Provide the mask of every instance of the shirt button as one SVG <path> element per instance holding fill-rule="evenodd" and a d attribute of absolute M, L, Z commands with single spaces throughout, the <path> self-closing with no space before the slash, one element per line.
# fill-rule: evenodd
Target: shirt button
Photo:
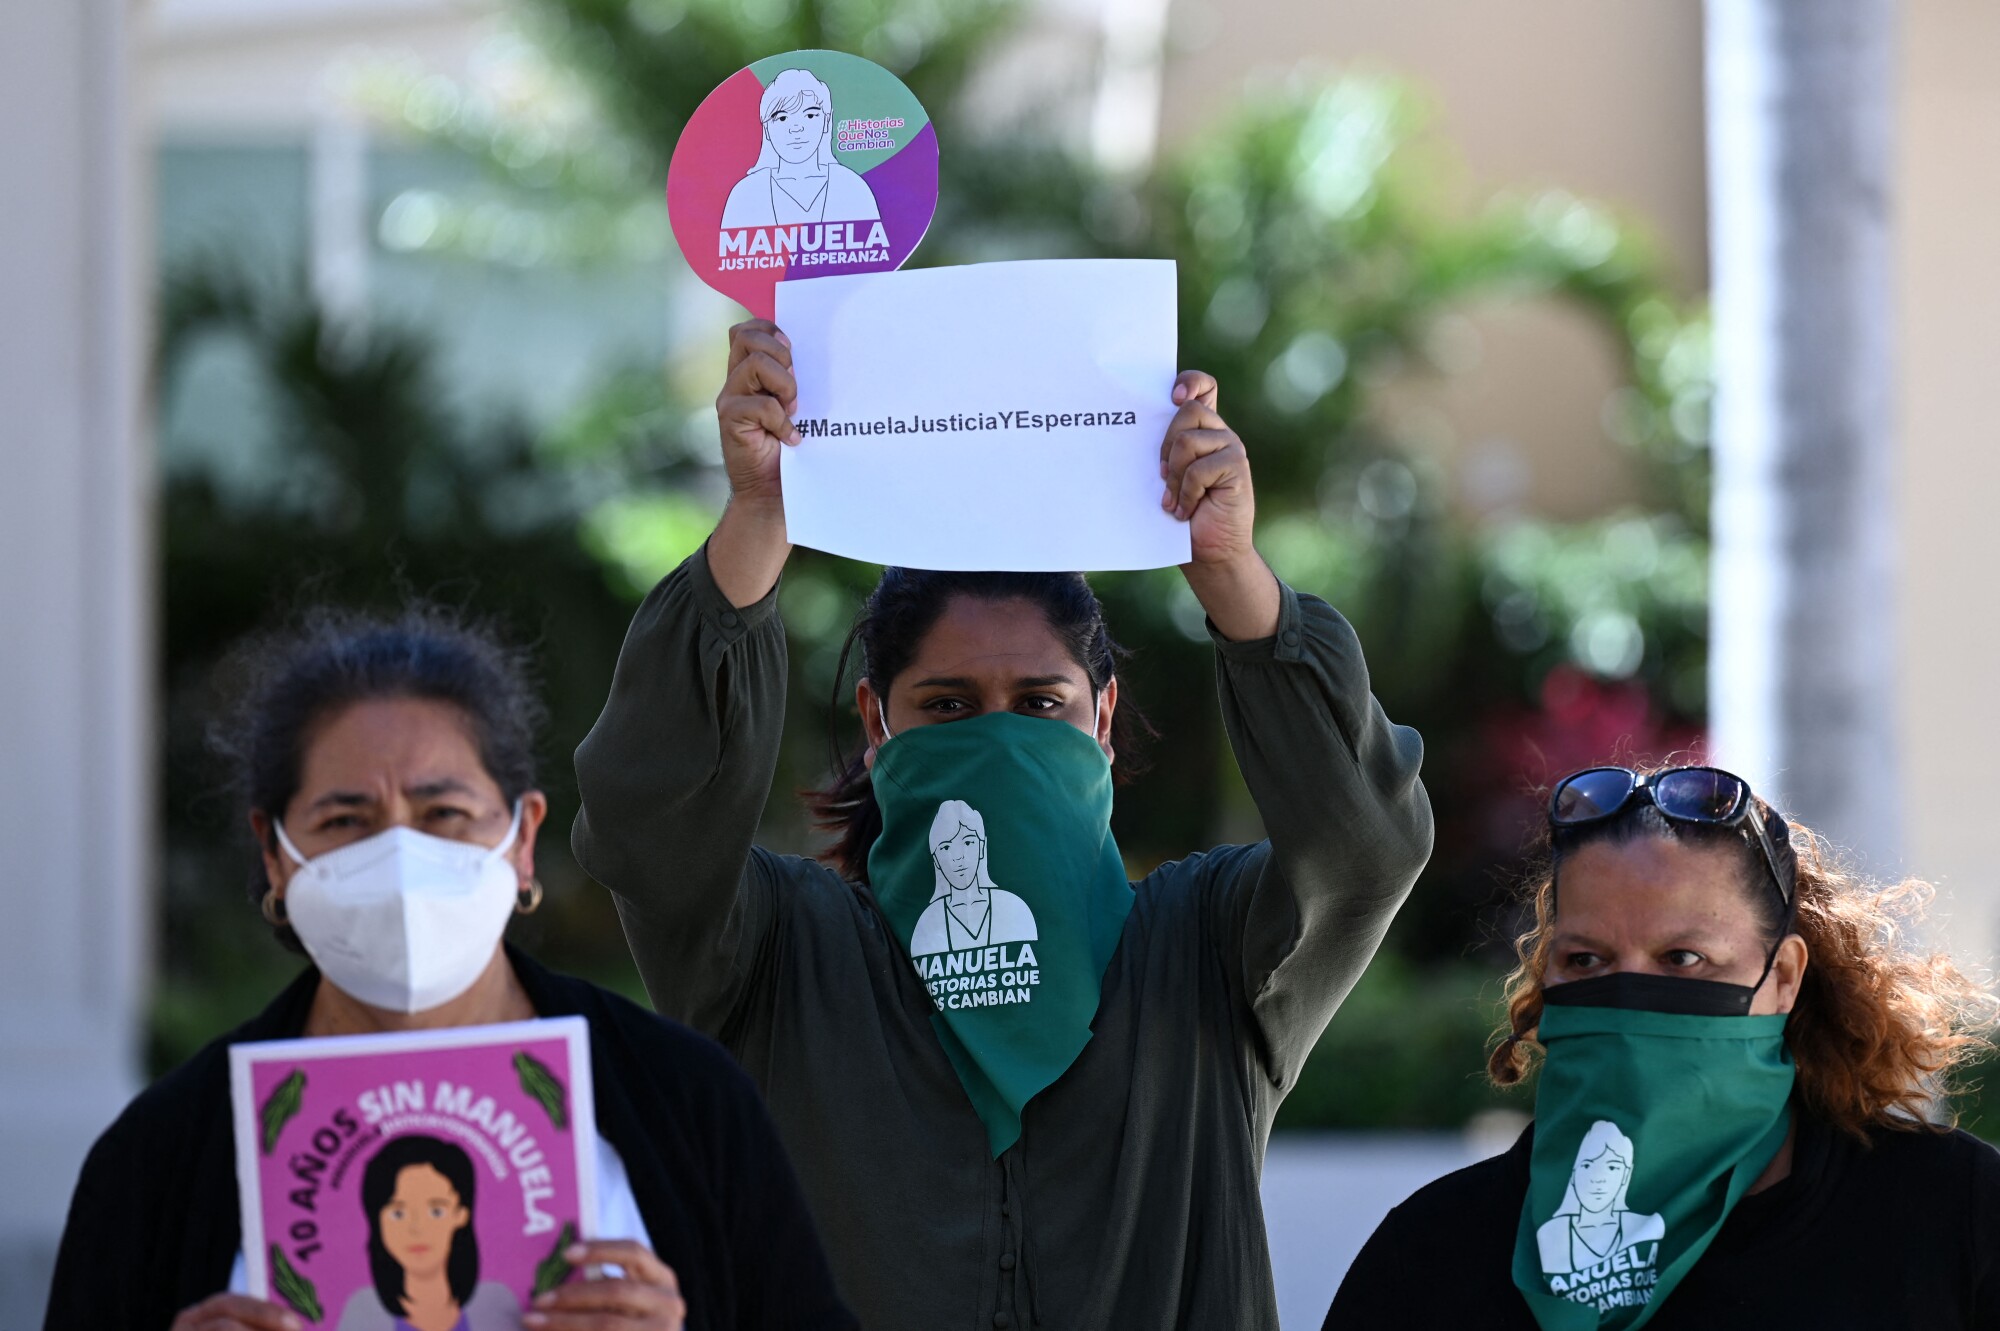
<path fill-rule="evenodd" d="M 995 1313 L 992 1320 L 994 1327 L 1003 1331 L 1011 1325 L 1011 1316 L 1004 1310 Z"/>
<path fill-rule="evenodd" d="M 1016 1265 L 1016 1258 L 1012 1251 L 1004 1254 L 999 1259 L 1000 1269 L 1010 1271 L 1014 1269 Z"/>
<path fill-rule="evenodd" d="M 1281 638 L 1282 642 L 1287 646 L 1297 646 L 1299 642 L 1299 635 L 1296 629 L 1287 629 L 1282 633 Z"/>
<path fill-rule="evenodd" d="M 726 628 L 735 628 L 739 621 L 739 616 L 733 611 L 725 611 L 719 617 L 719 623 Z"/>

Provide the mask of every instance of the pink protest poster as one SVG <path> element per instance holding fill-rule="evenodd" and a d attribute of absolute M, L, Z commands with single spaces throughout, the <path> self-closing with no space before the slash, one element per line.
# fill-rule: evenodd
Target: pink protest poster
<path fill-rule="evenodd" d="M 750 65 L 714 89 L 686 122 L 670 163 L 667 196 L 671 226 L 683 255 L 701 279 L 765 319 L 774 316 L 774 288 L 779 280 L 893 270 L 907 261 L 931 223 L 938 198 L 938 145 L 927 114 L 912 92 L 886 69 L 860 57 L 829 50 L 804 50 L 773 56 Z"/>
<path fill-rule="evenodd" d="M 230 1050 L 237 1175 L 250 1294 L 290 1306 L 310 1327 L 344 1331 L 515 1331 L 528 1301 L 571 1275 L 562 1251 L 588 1232 L 596 1213 L 595 1123 L 586 1020 L 563 1018 L 435 1031 L 238 1044 Z"/>

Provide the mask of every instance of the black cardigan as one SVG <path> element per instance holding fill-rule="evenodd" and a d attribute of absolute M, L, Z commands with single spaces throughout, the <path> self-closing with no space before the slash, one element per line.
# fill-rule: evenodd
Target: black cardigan
<path fill-rule="evenodd" d="M 588 1019 L 598 1130 L 620 1154 L 655 1251 L 676 1273 L 688 1307 L 687 1328 L 824 1329 L 856 1326 L 839 1299 L 801 1192 L 754 1085 L 719 1045 L 595 986 L 551 972 L 510 948 L 508 954 L 537 1014 Z M 95 1144 L 81 1172 L 59 1253 L 45 1325 L 48 1331 L 137 1331 L 168 1327 L 180 1310 L 224 1289 L 241 1245 L 227 1050 L 231 1043 L 299 1037 L 312 1001 L 319 974 L 309 968 L 258 1017 L 212 1043 L 140 1094 Z"/>
<path fill-rule="evenodd" d="M 1647 1324 L 1647 1331 L 1732 1331 L 1736 1328 L 1811 1328 L 1815 1331 L 2000 1331 L 2000 1152 L 1963 1132 L 1871 1130 L 1866 1144 L 1800 1112 L 1791 1174 L 1739 1203 L 1708 1248 Z M 1324 1323 L 1325 1331 L 1463 1331 L 1536 1331 L 1536 1323 L 1512 1282 L 1511 1263 L 1529 1176 L 1530 1128 L 1509 1152 L 1444 1176 L 1393 1209 L 1352 1264 Z"/>

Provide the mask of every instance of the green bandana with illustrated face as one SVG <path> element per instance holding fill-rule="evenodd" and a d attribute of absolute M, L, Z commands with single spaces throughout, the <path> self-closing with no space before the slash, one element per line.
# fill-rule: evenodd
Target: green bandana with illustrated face
<path fill-rule="evenodd" d="M 1712 1242 L 1727 1216 L 1778 1152 L 1786 1137 L 1795 1069 L 1784 1041 L 1785 1016 L 1712 1015 L 1722 1011 L 1748 1011 L 1747 988 L 1702 981 L 1622 974 L 1549 987 L 1538 1034 L 1548 1053 L 1538 1086 L 1529 1187 L 1518 1232 L 1512 1275 L 1542 1331 L 1630 1331 L 1645 1324 Z"/>
<path fill-rule="evenodd" d="M 1109 823 L 1113 787 L 1108 759 L 1092 735 L 1061 721 L 996 713 L 902 731 L 878 749 L 871 776 L 884 827 L 868 859 L 870 887 L 937 1006 L 932 1022 L 998 1157 L 1020 1137 L 1022 1106 L 1066 1071 L 1089 1041 L 1103 976 L 1134 900 Z"/>

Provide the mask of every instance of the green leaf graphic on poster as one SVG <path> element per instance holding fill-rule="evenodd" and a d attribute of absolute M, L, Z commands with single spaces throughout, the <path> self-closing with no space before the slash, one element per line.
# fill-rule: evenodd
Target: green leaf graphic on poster
<path fill-rule="evenodd" d="M 589 1072 L 589 1024 L 578 1016 L 464 1028 L 241 1042 L 231 1046 L 231 1118 L 240 1212 L 259 1295 L 318 1331 L 386 1329 L 395 1316 L 383 1316 L 386 1258 L 403 1271 L 402 1254 L 452 1259 L 452 1298 L 471 1311 L 471 1328 L 518 1327 L 537 1282 L 578 1276 L 547 1261 L 559 1230 L 567 1248 L 587 1229 L 597 1138 Z M 455 1232 L 476 1237 L 476 1250 L 437 1247 Z M 517 1315 L 493 1321 L 481 1308 L 511 1305 Z"/>
<path fill-rule="evenodd" d="M 322 1322 L 324 1317 L 314 1284 L 294 1268 L 277 1245 L 273 1244 L 269 1249 L 277 1292 L 308 1322 Z"/>
<path fill-rule="evenodd" d="M 567 1098 L 565 1088 L 549 1069 L 523 1049 L 514 1055 L 513 1064 L 519 1076 L 522 1089 L 544 1107 L 555 1127 L 561 1131 L 568 1127 Z"/>
<path fill-rule="evenodd" d="M 556 1289 L 566 1279 L 572 1269 L 564 1254 L 569 1247 L 578 1240 L 574 1224 L 566 1221 L 551 1252 L 537 1264 L 532 1291 L 535 1298 Z"/>
<path fill-rule="evenodd" d="M 279 1134 L 286 1123 L 298 1113 L 302 1105 L 306 1077 L 302 1069 L 296 1069 L 275 1088 L 261 1109 L 262 1141 L 263 1154 L 270 1155 L 274 1150 Z"/>

